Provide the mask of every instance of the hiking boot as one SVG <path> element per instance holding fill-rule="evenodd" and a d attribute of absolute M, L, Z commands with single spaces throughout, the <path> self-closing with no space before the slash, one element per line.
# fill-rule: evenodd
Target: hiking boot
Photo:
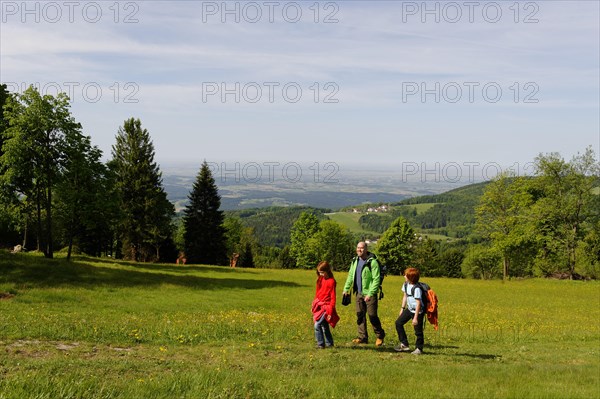
<path fill-rule="evenodd" d="M 416 349 L 412 352 L 411 353 L 411 354 L 416 355 L 421 355 L 423 352 L 418 348 Z"/>
<path fill-rule="evenodd" d="M 360 338 L 356 338 L 352 340 L 352 343 L 357 344 L 366 344 L 369 342 L 366 340 L 364 340 Z"/>
<path fill-rule="evenodd" d="M 405 345 L 401 343 L 400 344 L 394 347 L 394 350 L 398 352 L 406 352 L 410 351 L 410 347 Z"/>
<path fill-rule="evenodd" d="M 376 347 L 378 347 L 382 346 L 384 342 L 383 339 L 384 338 L 377 338 L 375 343 Z"/>

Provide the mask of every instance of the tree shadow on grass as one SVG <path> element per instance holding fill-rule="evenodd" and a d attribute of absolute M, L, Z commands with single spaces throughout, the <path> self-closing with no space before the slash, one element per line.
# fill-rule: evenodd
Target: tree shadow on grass
<path fill-rule="evenodd" d="M 482 354 L 462 353 L 458 353 L 451 355 L 454 356 L 459 356 L 472 358 L 484 360 L 492 360 L 501 359 L 502 357 L 501 355 L 487 354 Z"/>
<path fill-rule="evenodd" d="M 303 285 L 292 282 L 273 280 L 259 280 L 239 278 L 218 278 L 151 272 L 143 268 L 123 266 L 117 263 L 115 267 L 107 267 L 92 265 L 79 261 L 69 262 L 59 259 L 47 259 L 36 257 L 5 255 L 0 255 L 0 283 L 11 283 L 28 288 L 35 287 L 59 287 L 64 286 L 90 288 L 105 287 L 156 287 L 164 284 L 204 290 L 217 290 L 225 288 L 231 288 L 258 289 L 276 287 L 299 287 Z"/>
<path fill-rule="evenodd" d="M 182 265 L 159 263 L 142 263 L 119 260 L 115 260 L 106 258 L 98 258 L 86 256 L 78 256 L 74 259 L 77 261 L 92 263 L 104 263 L 119 266 L 129 266 L 136 269 L 141 269 L 153 271 L 162 271 L 185 272 L 210 272 L 233 273 L 240 269 L 247 273 L 257 273 L 257 272 L 247 268 L 232 268 L 228 266 L 202 265 Z"/>

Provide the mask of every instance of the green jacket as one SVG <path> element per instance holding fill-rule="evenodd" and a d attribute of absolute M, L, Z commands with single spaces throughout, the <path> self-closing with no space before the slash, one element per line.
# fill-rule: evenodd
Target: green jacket
<path fill-rule="evenodd" d="M 362 292 L 364 296 L 377 297 L 378 292 L 381 280 L 380 271 L 380 266 L 375 255 L 369 252 L 368 256 L 362 271 Z M 357 287 L 355 287 L 355 275 L 358 262 L 358 256 L 353 259 L 351 264 L 347 279 L 346 280 L 343 291 L 347 293 L 352 291 L 357 292 Z M 366 266 L 370 263 L 370 267 Z"/>

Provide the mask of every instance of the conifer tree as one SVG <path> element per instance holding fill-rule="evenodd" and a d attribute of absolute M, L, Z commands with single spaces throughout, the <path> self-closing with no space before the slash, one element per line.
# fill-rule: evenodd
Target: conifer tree
<path fill-rule="evenodd" d="M 174 207 L 168 200 L 162 184 L 162 177 L 158 166 L 154 160 L 154 147 L 147 130 L 142 128 L 140 119 L 129 118 L 119 130 L 116 139 L 116 143 L 112 148 L 113 159 L 110 165 L 115 175 L 115 183 L 120 204 L 121 214 L 119 220 L 117 234 L 120 241 L 122 255 L 126 259 L 138 261 L 160 260 L 160 247 L 167 241 L 171 239 L 173 227 L 172 220 L 174 213 Z"/>
<path fill-rule="evenodd" d="M 221 202 L 217 187 L 214 179 L 206 161 L 203 162 L 189 197 L 189 202 L 184 211 L 184 223 L 185 231 L 184 235 L 185 247 L 185 253 L 189 263 L 196 263 L 222 265 L 227 264 L 226 242 L 223 211 L 219 210 Z"/>

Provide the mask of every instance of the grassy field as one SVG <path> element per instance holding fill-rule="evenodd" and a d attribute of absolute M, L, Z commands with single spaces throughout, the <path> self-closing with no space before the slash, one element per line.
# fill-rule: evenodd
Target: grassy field
<path fill-rule="evenodd" d="M 338 306 L 341 321 L 333 331 L 336 348 L 316 351 L 309 307 L 314 294 L 315 272 L 298 270 L 235 269 L 218 267 L 132 264 L 80 257 L 73 262 L 0 252 L 0 398 L 396 398 L 415 390 L 430 398 L 598 398 L 600 394 L 600 283 L 546 280 L 484 281 L 449 279 L 423 279 L 433 286 L 440 298 L 440 329 L 437 333 L 427 325 L 425 353 L 422 357 L 392 351 L 398 339 L 393 326 L 400 306 L 401 277 L 388 276 L 384 283 L 386 296 L 380 303 L 380 314 L 387 336 L 383 348 L 372 345 L 356 346 L 349 342 L 356 334 L 354 308 Z M 339 295 L 346 274 L 336 273 Z M 411 347 L 415 339 L 410 331 Z"/>
<path fill-rule="evenodd" d="M 363 214 L 359 213 L 343 212 L 339 212 L 335 213 L 330 213 L 326 214 L 330 219 L 345 226 L 350 232 L 364 235 L 370 237 L 377 237 L 381 236 L 381 233 L 376 232 L 363 229 L 358 222 L 360 218 Z M 424 212 L 436 204 L 430 203 L 421 204 L 406 205 L 417 209 L 418 214 Z M 436 234 L 422 233 L 426 236 L 433 240 L 442 241 L 453 240 L 445 235 Z"/>
<path fill-rule="evenodd" d="M 417 212 L 417 214 L 421 214 L 432 208 L 432 207 L 437 204 L 434 203 L 421 203 L 423 204 L 419 204 L 405 205 L 404 206 L 415 208 Z"/>
<path fill-rule="evenodd" d="M 369 231 L 362 228 L 358 222 L 360 218 L 363 214 L 359 213 L 343 212 L 338 212 L 336 213 L 330 213 L 326 214 L 330 219 L 345 226 L 350 232 L 355 233 L 378 236 L 381 234 L 373 231 Z"/>

